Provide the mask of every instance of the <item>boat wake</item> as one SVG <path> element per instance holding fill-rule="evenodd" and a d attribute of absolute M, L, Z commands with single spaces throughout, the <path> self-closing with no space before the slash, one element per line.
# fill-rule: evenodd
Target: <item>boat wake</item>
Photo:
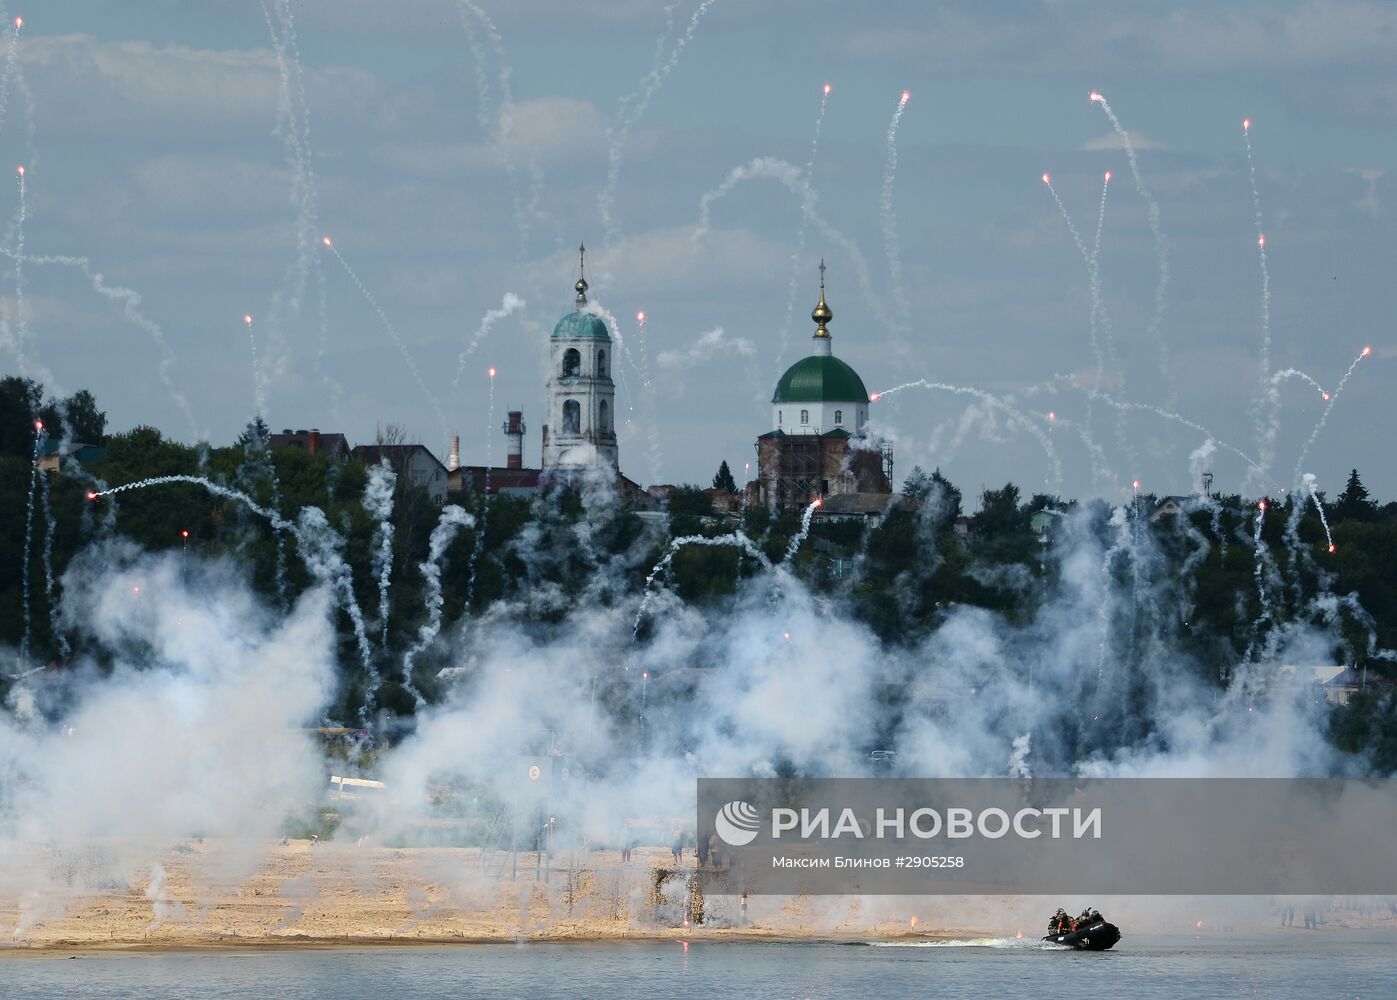
<path fill-rule="evenodd" d="M 890 948 L 980 948 L 1003 949 L 1060 950 L 1066 946 L 1027 937 L 1022 938 L 1000 937 L 977 937 L 975 938 L 923 940 L 883 941 L 869 941 L 864 943 L 871 947 Z"/>

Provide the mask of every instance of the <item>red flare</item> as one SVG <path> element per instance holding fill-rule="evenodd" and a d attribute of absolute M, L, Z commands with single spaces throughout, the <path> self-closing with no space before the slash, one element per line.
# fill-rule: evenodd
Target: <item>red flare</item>
<path fill-rule="evenodd" d="M 1016 940 L 1022 940 L 1024 936 L 1022 931 L 1018 931 L 1016 935 Z"/>
<path fill-rule="evenodd" d="M 1112 177 L 1112 174 L 1110 170 L 1107 170 L 1104 175 L 1105 182 L 1109 184 Z"/>
<path fill-rule="evenodd" d="M 496 375 L 496 368 L 492 367 L 488 369 L 488 375 L 492 380 Z"/>
<path fill-rule="evenodd" d="M 829 83 L 825 83 L 823 89 L 824 96 L 828 96 L 832 91 L 832 87 Z"/>
<path fill-rule="evenodd" d="M 1245 133 L 1249 130 L 1251 123 L 1250 118 L 1244 118 L 1242 124 Z"/>
<path fill-rule="evenodd" d="M 1138 491 L 1140 487 L 1140 481 L 1135 479 L 1132 483 L 1133 489 Z"/>
<path fill-rule="evenodd" d="M 327 235 L 327 236 L 322 237 L 322 244 L 327 248 L 333 248 L 332 239 Z"/>
<path fill-rule="evenodd" d="M 642 675 L 643 680 L 648 680 L 648 671 L 644 671 Z"/>
<path fill-rule="evenodd" d="M 1045 172 L 1042 175 L 1042 182 L 1046 185 L 1051 185 L 1051 178 L 1049 173 Z"/>
<path fill-rule="evenodd" d="M 646 314 L 644 310 L 639 310 L 636 317 L 638 323 L 643 324 L 646 318 Z"/>
<path fill-rule="evenodd" d="M 1322 398 L 1327 402 L 1330 398 L 1330 393 L 1326 391 L 1321 391 Z"/>
<path fill-rule="evenodd" d="M 90 501 L 94 501 L 98 498 L 98 494 L 93 491 L 87 491 L 86 498 Z"/>
<path fill-rule="evenodd" d="M 813 502 L 813 506 L 817 508 L 821 506 L 823 502 L 821 498 L 816 498 Z"/>
<path fill-rule="evenodd" d="M 253 322 L 253 318 L 251 314 L 244 314 L 243 319 L 245 324 L 250 327 Z"/>
<path fill-rule="evenodd" d="M 1371 346 L 1365 346 L 1362 351 L 1360 357 L 1366 357 L 1370 355 L 1372 350 Z"/>
<path fill-rule="evenodd" d="M 1104 101 L 1103 95 L 1097 91 L 1092 91 L 1089 95 L 1090 101 L 1099 103 Z"/>
<path fill-rule="evenodd" d="M 1055 413 L 1056 412 L 1050 411 L 1047 416 L 1048 422 L 1054 422 L 1056 418 Z"/>
<path fill-rule="evenodd" d="M 791 635 L 788 631 L 784 631 L 786 632 L 783 632 L 783 638 L 789 640 L 791 636 Z"/>
<path fill-rule="evenodd" d="M 1263 499 L 1258 502 L 1258 509 L 1263 512 L 1267 511 L 1268 506 L 1267 501 Z"/>
<path fill-rule="evenodd" d="M 1336 551 L 1336 545 L 1331 542 L 1328 546 L 1328 552 L 1332 554 Z"/>
<path fill-rule="evenodd" d="M 187 529 L 183 529 L 180 534 L 183 539 L 188 539 L 190 534 Z"/>
<path fill-rule="evenodd" d="M 43 424 L 41 420 L 35 420 L 34 425 L 36 431 L 43 431 Z"/>
<path fill-rule="evenodd" d="M 26 169 L 24 165 L 19 165 L 17 168 L 17 173 L 20 178 L 24 177 L 26 173 Z"/>
<path fill-rule="evenodd" d="M 24 24 L 23 17 L 17 16 L 14 20 L 15 30 L 17 31 L 21 30 Z"/>
<path fill-rule="evenodd" d="M 910 100 L 910 91 L 904 90 L 901 96 L 901 103 L 905 103 L 904 104 Z"/>
<path fill-rule="evenodd" d="M 869 401 L 877 401 L 880 397 L 881 394 L 877 392 L 869 393 Z"/>
<path fill-rule="evenodd" d="M 1265 244 L 1265 238 L 1264 233 L 1258 236 L 1257 243 L 1258 247 L 1264 248 Z"/>

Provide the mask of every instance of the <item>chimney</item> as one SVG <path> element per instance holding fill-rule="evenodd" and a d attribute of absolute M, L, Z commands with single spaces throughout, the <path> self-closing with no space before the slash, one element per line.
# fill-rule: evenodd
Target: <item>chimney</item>
<path fill-rule="evenodd" d="M 525 427 L 521 411 L 509 411 L 503 428 L 507 441 L 507 457 L 506 468 L 513 470 L 522 469 L 522 452 Z"/>
<path fill-rule="evenodd" d="M 452 435 L 450 439 L 450 449 L 447 466 L 448 471 L 456 471 L 460 466 L 459 435 Z"/>
<path fill-rule="evenodd" d="M 307 439 L 306 448 L 309 454 L 314 455 L 318 453 L 320 440 L 320 433 L 318 429 L 311 429 L 307 435 Z"/>

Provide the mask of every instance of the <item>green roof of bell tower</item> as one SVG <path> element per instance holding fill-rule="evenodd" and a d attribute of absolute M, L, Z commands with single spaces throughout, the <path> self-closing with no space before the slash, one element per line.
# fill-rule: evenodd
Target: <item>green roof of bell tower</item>
<path fill-rule="evenodd" d="M 555 326 L 552 337 L 556 339 L 594 339 L 609 340 L 610 336 L 606 323 L 598 314 L 584 311 L 587 301 L 586 293 L 589 287 L 585 277 L 585 243 L 579 246 L 579 277 L 574 287 L 576 292 L 576 307 L 575 311 L 562 317 Z"/>

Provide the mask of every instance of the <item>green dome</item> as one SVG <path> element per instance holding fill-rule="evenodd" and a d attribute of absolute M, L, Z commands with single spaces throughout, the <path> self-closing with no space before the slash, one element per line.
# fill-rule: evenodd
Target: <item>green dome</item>
<path fill-rule="evenodd" d="M 552 336 L 557 339 L 595 339 L 610 340 L 609 332 L 605 323 L 599 316 L 578 310 L 562 317 L 555 327 Z"/>
<path fill-rule="evenodd" d="M 793 365 L 785 372 L 778 383 L 772 402 L 776 403 L 869 401 L 868 393 L 860 377 L 848 364 L 833 356 L 816 356 L 805 357 Z"/>

